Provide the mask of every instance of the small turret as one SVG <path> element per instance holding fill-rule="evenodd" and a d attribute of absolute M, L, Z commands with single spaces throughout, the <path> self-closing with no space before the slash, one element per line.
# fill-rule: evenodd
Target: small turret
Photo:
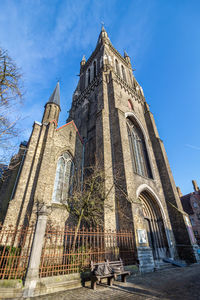
<path fill-rule="evenodd" d="M 49 123 L 49 122 L 54 120 L 57 122 L 58 122 L 59 114 L 61 110 L 60 107 L 60 89 L 59 82 L 57 82 L 57 84 L 53 92 L 48 101 L 45 105 L 44 115 L 43 116 L 42 123 Z"/>
<path fill-rule="evenodd" d="M 83 68 L 86 62 L 86 59 L 84 54 L 80 64 L 80 74 L 83 70 Z"/>
<path fill-rule="evenodd" d="M 199 188 L 197 184 L 196 180 L 192 180 L 193 187 L 195 192 L 199 191 Z"/>
<path fill-rule="evenodd" d="M 124 57 L 128 64 L 129 63 L 131 65 L 130 57 L 128 55 L 126 51 L 124 51 Z"/>
<path fill-rule="evenodd" d="M 183 195 L 181 191 L 180 187 L 177 186 L 176 188 L 179 196 L 181 198 Z"/>

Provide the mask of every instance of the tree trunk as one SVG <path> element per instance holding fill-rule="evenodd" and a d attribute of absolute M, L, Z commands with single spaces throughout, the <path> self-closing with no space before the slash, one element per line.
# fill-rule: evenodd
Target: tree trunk
<path fill-rule="evenodd" d="M 73 243 L 72 247 L 72 251 L 75 252 L 75 247 L 77 238 L 78 232 L 80 228 L 80 225 L 82 220 L 84 209 L 83 207 L 81 210 L 81 212 L 79 216 L 77 224 L 75 228 L 74 240 Z"/>

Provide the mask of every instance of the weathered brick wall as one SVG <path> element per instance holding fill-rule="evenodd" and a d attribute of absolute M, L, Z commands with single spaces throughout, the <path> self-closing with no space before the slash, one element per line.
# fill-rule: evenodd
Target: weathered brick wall
<path fill-rule="evenodd" d="M 185 217 L 184 217 L 182 205 L 179 197 L 177 191 L 173 176 L 170 167 L 169 163 L 164 146 L 162 141 L 159 137 L 153 116 L 149 110 L 148 106 L 146 106 L 146 111 L 145 115 L 149 133 L 151 139 L 156 160 L 161 180 L 162 188 L 165 196 L 168 212 L 172 226 L 176 242 L 178 245 L 178 250 L 179 254 L 182 258 L 187 260 L 189 258 L 190 261 L 195 261 L 193 253 L 193 249 L 187 246 L 191 246 L 191 239 L 188 232 Z M 186 247 L 183 246 L 186 245 Z"/>
<path fill-rule="evenodd" d="M 74 159 L 77 168 L 80 168 L 82 156 L 82 144 L 74 125 L 72 123 L 67 125 L 60 129 L 56 130 L 56 127 L 54 123 L 49 123 L 49 125 L 40 125 L 35 123 L 31 137 L 28 145 L 28 149 L 25 161 L 21 173 L 13 200 L 10 203 L 4 223 L 5 226 L 10 225 L 23 225 L 27 226 L 31 222 L 35 222 L 37 217 L 37 207 L 38 203 L 46 203 L 49 207 L 52 203 L 52 196 L 55 176 L 58 158 L 65 152 L 68 151 Z M 54 224 L 60 225 L 67 220 L 68 215 L 61 203 L 60 208 L 53 206 L 50 218 Z"/>
<path fill-rule="evenodd" d="M 190 247 L 190 241 L 185 222 L 181 212 L 182 208 L 176 189 L 174 181 L 163 144 L 159 137 L 153 117 L 148 108 L 141 88 L 132 74 L 132 68 L 128 57 L 123 58 L 113 47 L 104 31 L 100 37 L 98 45 L 87 62 L 82 61 L 81 66 L 79 83 L 75 91 L 68 121 L 74 120 L 80 133 L 83 138 L 82 143 L 73 121 L 58 129 L 51 119 L 58 118 L 59 110 L 56 105 L 46 105 L 44 116 L 43 120 L 49 124 L 40 124 L 35 123 L 29 143 L 26 157 L 14 198 L 10 203 L 5 222 L 7 224 L 23 224 L 27 225 L 32 221 L 36 220 L 37 207 L 38 203 L 44 203 L 52 208 L 48 219 L 54 224 L 63 227 L 72 221 L 63 203 L 58 204 L 52 203 L 52 196 L 58 159 L 67 150 L 73 158 L 77 168 L 80 169 L 82 160 L 83 140 L 85 145 L 84 166 L 98 164 L 104 170 L 105 176 L 104 192 L 109 192 L 104 205 L 104 225 L 106 229 L 128 229 L 133 228 L 135 232 L 135 241 L 138 248 L 139 257 L 144 257 L 148 252 L 148 260 L 151 255 L 148 239 L 143 245 L 139 244 L 137 230 L 146 228 L 142 203 L 140 195 L 143 191 L 148 191 L 148 195 L 153 198 L 159 211 L 158 215 L 162 217 L 172 257 L 175 252 L 174 231 L 177 243 L 185 243 Z M 136 173 L 133 168 L 127 128 L 127 117 L 133 120 L 140 128 L 144 137 L 152 173 L 152 177 L 142 176 Z M 88 83 L 88 68 L 92 69 L 95 60 L 97 64 L 97 74 Z M 188 253 L 181 251 L 182 258 L 187 253 L 192 257 L 192 249 Z M 116 70 L 116 59 L 120 69 Z M 127 78 L 125 78 L 122 71 L 123 67 Z"/>
<path fill-rule="evenodd" d="M 0 188 L 0 223 L 3 223 L 5 218 L 8 207 L 9 201 L 13 198 L 14 194 L 15 185 L 16 185 L 21 168 L 21 164 L 23 164 L 23 156 L 25 155 L 26 149 L 24 146 L 23 148 L 19 150 L 18 154 L 16 155 L 12 158 L 7 170 L 5 170 L 1 179 L 2 180 Z"/>

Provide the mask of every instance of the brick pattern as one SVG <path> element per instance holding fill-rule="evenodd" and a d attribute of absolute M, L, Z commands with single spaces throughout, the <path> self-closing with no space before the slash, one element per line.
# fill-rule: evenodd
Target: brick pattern
<path fill-rule="evenodd" d="M 107 32 L 101 31 L 96 48 L 88 60 L 81 61 L 80 79 L 74 94 L 68 122 L 73 119 L 80 133 L 71 122 L 59 129 L 56 128 L 59 115 L 59 107 L 55 104 L 46 104 L 42 124 L 35 123 L 28 145 L 28 149 L 19 180 L 14 198 L 10 203 L 4 224 L 23 225 L 28 226 L 30 222 L 36 220 L 38 203 L 44 203 L 52 208 L 48 219 L 61 227 L 68 222 L 69 216 L 63 204 L 56 205 L 51 203 L 57 162 L 62 153 L 69 151 L 74 159 L 76 167 L 80 169 L 82 158 L 82 141 L 85 140 L 85 166 L 89 166 L 98 162 L 105 171 L 105 194 L 109 191 L 104 210 L 104 223 L 105 229 L 117 230 L 122 229 L 129 229 L 134 230 L 136 247 L 149 247 L 148 239 L 142 246 L 138 240 L 137 229 L 145 229 L 144 214 L 139 195 L 145 189 L 157 203 L 162 216 L 171 256 L 177 256 L 175 241 L 179 244 L 185 244 L 187 247 L 178 251 L 184 260 L 188 255 L 191 261 L 195 261 L 185 219 L 182 213 L 182 205 L 177 193 L 176 188 L 163 143 L 158 134 L 154 119 L 145 100 L 142 89 L 133 75 L 130 59 L 127 55 L 123 57 L 115 50 L 107 36 Z M 133 171 L 126 122 L 126 117 L 132 118 L 138 123 L 144 135 L 153 177 L 149 178 L 137 174 Z M 96 64 L 96 76 L 92 75 L 94 60 Z M 143 255 L 138 256 L 142 263 L 146 259 Z M 89 67 L 91 72 L 90 82 L 88 82 L 88 71 Z M 126 75 L 126 80 L 123 79 L 122 66 Z M 116 70 L 116 59 L 119 65 L 119 71 Z M 150 259 L 145 264 L 151 264 Z"/>

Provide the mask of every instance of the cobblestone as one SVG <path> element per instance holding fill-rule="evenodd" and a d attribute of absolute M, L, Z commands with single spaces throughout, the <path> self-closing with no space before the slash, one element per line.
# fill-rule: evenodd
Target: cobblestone
<path fill-rule="evenodd" d="M 33 300 L 115 300 L 127 300 L 131 299 L 142 300 L 158 299 L 169 300 L 200 300 L 200 282 L 199 278 L 200 270 L 200 265 L 193 265 L 185 268 L 174 268 L 163 270 L 157 272 L 141 275 L 130 276 L 127 283 L 122 283 L 117 280 L 111 288 L 103 284 L 97 286 L 97 291 L 91 290 L 90 286 L 54 294 L 37 297 Z"/>

